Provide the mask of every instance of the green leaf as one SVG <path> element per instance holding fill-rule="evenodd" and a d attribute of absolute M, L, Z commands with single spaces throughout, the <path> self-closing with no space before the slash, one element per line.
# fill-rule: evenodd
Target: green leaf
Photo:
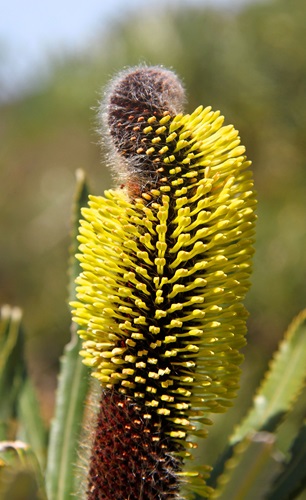
<path fill-rule="evenodd" d="M 1 310 L 0 333 L 0 397 L 1 401 L 0 412 L 1 424 L 0 439 L 5 440 L 9 438 L 11 420 L 15 419 L 17 423 L 17 432 L 18 438 L 28 443 L 36 454 L 43 470 L 45 459 L 47 439 L 47 435 L 46 430 L 40 415 L 40 410 L 32 383 L 27 374 L 27 369 L 24 358 L 24 337 L 21 322 L 22 314 L 19 308 L 7 306 L 3 306 Z M 15 429 L 11 434 L 15 435 Z"/>
<path fill-rule="evenodd" d="M 0 500 L 46 500 L 46 495 L 43 482 L 43 478 L 41 472 L 36 456 L 28 445 L 20 441 L 2 441 L 0 444 Z"/>
<path fill-rule="evenodd" d="M 68 294 L 69 302 L 75 300 L 76 296 L 75 289 L 75 280 L 81 271 L 80 262 L 74 257 L 78 250 L 78 242 L 77 237 L 79 230 L 79 221 L 82 217 L 81 212 L 82 207 L 87 206 L 89 191 L 85 178 L 85 174 L 83 170 L 79 169 L 76 172 L 76 187 L 73 205 L 71 231 L 71 239 L 68 274 L 69 275 Z"/>
<path fill-rule="evenodd" d="M 19 426 L 18 433 L 18 438 L 28 443 L 31 447 L 37 458 L 42 471 L 45 467 L 47 444 L 47 431 L 41 416 L 40 409 L 32 382 L 28 377 L 24 383 L 19 397 L 17 413 Z"/>
<path fill-rule="evenodd" d="M 76 327 L 72 324 L 71 333 L 72 337 L 70 343 L 66 346 L 61 362 L 59 381 L 56 400 L 55 417 L 51 426 L 47 465 L 46 479 L 47 491 L 49 500 L 60 500 L 71 499 L 71 495 L 79 496 L 75 470 L 78 459 L 78 448 L 83 429 L 83 423 L 85 408 L 85 402 L 89 389 L 89 369 L 83 365 L 79 352 L 82 346 L 81 342 L 76 333 Z M 75 253 L 77 247 L 76 238 L 78 222 L 81 208 L 87 201 L 87 189 L 83 172 L 78 170 L 77 179 L 76 199 L 73 216 L 73 227 L 72 231 L 73 241 L 71 248 L 71 255 Z M 74 281 L 79 272 L 79 265 L 75 263 L 75 259 L 71 257 L 69 274 L 70 278 L 69 291 L 70 300 L 74 297 Z"/>
<path fill-rule="evenodd" d="M 275 438 L 272 434 L 265 432 L 261 432 L 248 436 L 235 446 L 233 455 L 226 465 L 225 471 L 219 479 L 218 487 L 212 496 L 213 499 L 226 500 L 232 499 L 239 500 L 248 500 L 253 499 L 260 500 L 264 499 L 281 467 L 281 463 L 274 450 Z"/>
<path fill-rule="evenodd" d="M 282 342 L 271 363 L 262 383 L 256 393 L 252 407 L 246 417 L 238 427 L 230 438 L 229 444 L 214 467 L 213 471 L 208 482 L 211 486 L 215 486 L 218 477 L 222 473 L 226 461 L 231 457 L 233 450 L 233 446 L 250 434 L 260 431 L 274 432 L 290 410 L 304 386 L 306 374 L 306 310 L 303 310 L 293 321 L 289 327 Z"/>
<path fill-rule="evenodd" d="M 230 438 L 230 443 L 233 444 L 240 440 L 250 432 L 260 430 L 265 430 L 269 432 L 273 432 L 281 422 L 293 405 L 304 386 L 306 374 L 306 310 L 303 310 L 293 321 L 289 327 L 281 344 L 272 361 L 263 381 L 256 394 L 253 405 L 248 415 Z"/>
<path fill-rule="evenodd" d="M 271 493 L 267 496 L 267 500 L 286 500 L 290 498 L 296 498 L 299 493 L 306 490 L 306 422 L 298 433 L 290 451 L 291 457 L 289 461 L 285 463 L 282 471 L 278 478 L 276 479 L 274 487 Z"/>
<path fill-rule="evenodd" d="M 24 343 L 23 334 L 21 328 L 21 320 L 22 314 L 20 308 L 7 306 L 1 306 L 0 317 L 0 399 L 1 403 L 0 408 L 0 439 L 7 439 L 10 420 L 16 416 L 16 406 L 18 397 L 25 375 L 24 350 Z"/>
<path fill-rule="evenodd" d="M 82 425 L 85 408 L 84 404 L 89 388 L 89 377 L 88 368 L 83 365 L 79 353 L 81 346 L 81 341 L 77 338 L 76 332 L 72 332 L 72 341 L 66 346 L 63 358 L 61 360 L 61 367 L 56 402 L 56 408 L 55 417 L 51 426 L 46 479 L 47 489 L 49 500 L 61 500 L 70 499 L 77 487 L 75 479 L 75 472 L 74 468 L 78 461 L 78 451 L 79 443 L 83 428 Z"/>

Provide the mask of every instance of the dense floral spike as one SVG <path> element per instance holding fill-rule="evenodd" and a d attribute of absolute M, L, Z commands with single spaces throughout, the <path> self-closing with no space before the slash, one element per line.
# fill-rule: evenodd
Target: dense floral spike
<path fill-rule="evenodd" d="M 254 212 L 255 202 L 252 175 L 236 130 L 231 126 L 223 126 L 223 117 L 209 108 L 198 107 L 191 115 L 173 115 L 167 110 L 161 115 L 148 105 L 144 111 L 142 106 L 133 117 L 137 124 L 137 131 L 125 124 L 125 143 L 142 143 L 141 149 L 131 146 L 128 155 L 126 145 L 119 151 L 129 170 L 131 164 L 147 169 L 124 188 L 105 192 L 105 197 L 90 196 L 89 207 L 83 210 L 79 239 L 81 244 L 79 257 L 83 270 L 77 281 L 77 302 L 73 303 L 75 321 L 82 327 L 80 334 L 84 340 L 82 355 L 104 387 L 132 400 L 139 406 L 143 421 L 158 422 L 163 436 L 167 438 L 168 451 L 183 459 L 189 456 L 192 445 L 187 437 L 204 435 L 203 424 L 208 423 L 207 413 L 225 411 L 237 390 L 242 356 L 238 350 L 244 345 L 247 313 L 242 303 L 249 286 L 255 217 Z M 149 117 L 147 108 L 153 112 Z"/>

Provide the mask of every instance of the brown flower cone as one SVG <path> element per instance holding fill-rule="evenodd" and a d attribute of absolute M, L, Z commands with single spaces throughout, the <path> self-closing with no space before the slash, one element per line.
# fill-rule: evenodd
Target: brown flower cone
<path fill-rule="evenodd" d="M 181 470 L 181 461 L 169 452 L 169 445 L 167 437 L 160 434 L 159 423 L 151 419 L 143 418 L 144 411 L 130 398 L 112 390 L 103 391 L 97 420 L 90 461 L 88 484 L 88 500 L 151 500 L 155 499 L 164 500 L 179 498 L 179 480 L 176 473 Z"/>

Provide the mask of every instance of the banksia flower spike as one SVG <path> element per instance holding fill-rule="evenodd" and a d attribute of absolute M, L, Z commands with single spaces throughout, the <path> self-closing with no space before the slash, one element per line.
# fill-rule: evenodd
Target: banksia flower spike
<path fill-rule="evenodd" d="M 183 115 L 184 93 L 181 83 L 173 73 L 160 67 L 138 67 L 121 73 L 111 85 L 101 108 L 105 137 L 110 143 L 110 163 L 115 168 L 120 187 L 105 192 L 104 196 L 90 196 L 88 208 L 83 209 L 79 235 L 80 252 L 77 256 L 84 270 L 77 279 L 77 301 L 72 303 L 74 320 L 81 326 L 79 333 L 84 340 L 82 355 L 103 387 L 89 470 L 88 499 L 124 500 L 176 499 L 184 498 L 185 486 L 209 496 L 209 488 L 205 486 L 206 468 L 201 474 L 185 471 L 185 462 L 194 446 L 194 436 L 205 436 L 209 413 L 226 411 L 237 391 L 242 357 L 239 351 L 245 342 L 247 312 L 242 302 L 249 287 L 256 204 L 251 171 L 237 132 L 232 125 L 225 126 L 223 117 L 209 107 L 199 107 L 191 114 Z"/>

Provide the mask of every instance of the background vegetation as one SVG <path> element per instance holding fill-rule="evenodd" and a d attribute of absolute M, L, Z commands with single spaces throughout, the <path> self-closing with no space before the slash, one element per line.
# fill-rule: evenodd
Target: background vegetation
<path fill-rule="evenodd" d="M 143 62 L 171 67 L 183 78 L 188 94 L 187 112 L 202 103 L 219 110 L 240 130 L 242 139 L 253 162 L 259 200 L 257 241 L 252 290 L 247 299 L 250 312 L 249 331 L 243 388 L 238 412 L 242 413 L 247 403 L 250 379 L 256 380 L 290 320 L 306 303 L 305 275 L 306 271 L 306 216 L 305 205 L 306 181 L 306 54 L 306 3 L 300 0 L 268 0 L 249 4 L 235 11 L 200 8 L 179 8 L 154 11 L 151 6 L 114 23 L 77 57 L 65 56 L 52 62 L 52 73 L 33 92 L 1 106 L 0 138 L 1 274 L 0 303 L 16 304 L 23 308 L 27 340 L 26 346 L 29 361 L 47 420 L 51 413 L 59 357 L 69 337 L 70 314 L 67 305 L 67 265 L 71 206 L 74 188 L 75 170 L 80 167 L 87 171 L 92 191 L 96 194 L 111 186 L 112 181 L 99 147 L 95 111 L 103 87 L 114 73 L 123 67 Z"/>

